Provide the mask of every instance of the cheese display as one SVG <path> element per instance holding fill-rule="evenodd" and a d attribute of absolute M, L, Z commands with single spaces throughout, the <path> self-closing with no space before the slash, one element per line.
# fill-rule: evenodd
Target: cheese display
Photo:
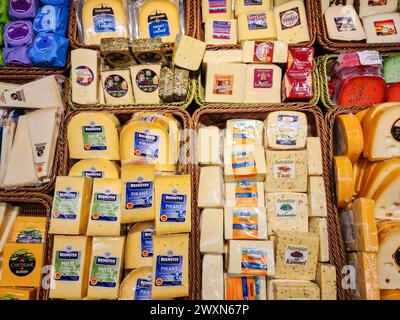
<path fill-rule="evenodd" d="M 151 267 L 143 267 L 131 271 L 124 279 L 120 287 L 119 300 L 150 300 L 151 298 L 152 272 Z"/>
<path fill-rule="evenodd" d="M 154 222 L 150 221 L 148 222 L 140 222 L 133 225 L 130 229 L 126 239 L 125 254 L 125 269 L 134 269 L 144 267 L 151 267 L 152 263 L 153 249 L 153 236 L 155 229 Z"/>
<path fill-rule="evenodd" d="M 224 214 L 223 210 L 219 209 L 204 209 L 201 214 L 200 240 L 200 252 L 205 253 L 209 253 L 222 254 L 224 250 Z"/>
<path fill-rule="evenodd" d="M 223 172 L 221 167 L 213 166 L 202 167 L 200 173 L 200 178 L 198 194 L 198 208 L 220 208 L 224 206 L 223 189 Z"/>
<path fill-rule="evenodd" d="M 224 300 L 224 280 L 223 259 L 222 255 L 212 254 L 205 254 L 203 258 L 202 289 L 202 295 L 201 293 L 202 300 Z"/>
<path fill-rule="evenodd" d="M 97 178 L 118 179 L 120 176 L 120 170 L 118 166 L 115 162 L 109 160 L 103 159 L 85 159 L 79 161 L 72 166 L 69 172 L 68 176 L 81 176 L 93 178 Z"/>

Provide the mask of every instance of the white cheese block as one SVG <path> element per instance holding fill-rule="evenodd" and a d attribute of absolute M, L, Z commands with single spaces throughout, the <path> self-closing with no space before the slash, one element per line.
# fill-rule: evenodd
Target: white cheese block
<path fill-rule="evenodd" d="M 320 289 L 317 284 L 310 281 L 296 280 L 287 280 L 275 279 L 268 282 L 268 300 L 320 300 Z"/>
<path fill-rule="evenodd" d="M 202 167 L 200 170 L 200 178 L 198 196 L 198 206 L 201 208 L 219 208 L 223 207 L 224 203 L 223 192 L 223 173 L 221 167 L 213 166 L 206 167 Z"/>
<path fill-rule="evenodd" d="M 318 261 L 323 262 L 328 262 L 329 260 L 329 243 L 328 234 L 327 219 L 325 218 L 312 217 L 309 221 L 309 232 L 313 233 L 318 235 L 320 243 L 319 246 Z"/>
<path fill-rule="evenodd" d="M 221 133 L 219 128 L 215 126 L 200 127 L 197 133 L 197 160 L 200 165 L 222 165 L 222 161 L 221 157 L 222 149 L 221 139 L 222 139 Z"/>
<path fill-rule="evenodd" d="M 225 210 L 225 239 L 232 240 L 256 240 L 260 239 L 263 240 L 267 240 L 268 231 L 267 228 L 267 224 L 266 209 L 261 207 L 259 208 L 242 207 L 238 207 L 234 208 L 226 207 Z"/>
<path fill-rule="evenodd" d="M 239 182 L 225 183 L 225 205 L 228 207 L 264 207 L 265 202 L 264 197 L 264 186 L 262 182 L 248 181 L 237 181 Z"/>
<path fill-rule="evenodd" d="M 272 0 L 260 0 L 256 1 L 240 0 L 235 0 L 234 3 L 235 4 L 234 9 L 235 14 L 236 18 L 239 14 L 246 13 L 248 13 L 256 11 L 265 10 L 270 10 L 271 6 Z"/>
<path fill-rule="evenodd" d="M 226 122 L 225 139 L 225 146 L 240 145 L 244 145 L 248 144 L 253 145 L 263 145 L 263 122 L 258 120 L 240 119 L 231 119 Z"/>
<path fill-rule="evenodd" d="M 224 251 L 224 234 L 223 236 L 224 228 L 224 211 L 221 209 L 204 209 L 201 214 L 200 240 L 200 253 L 211 253 L 222 254 Z"/>
<path fill-rule="evenodd" d="M 308 180 L 309 180 L 308 187 L 309 211 L 309 217 L 327 217 L 327 209 L 326 194 L 323 177 L 319 176 L 310 176 Z"/>
<path fill-rule="evenodd" d="M 233 9 L 232 0 L 228 0 L 219 2 L 214 2 L 207 0 L 202 0 L 201 4 L 202 14 L 202 22 L 206 22 L 207 19 L 231 19 L 233 15 L 232 13 Z"/>
<path fill-rule="evenodd" d="M 341 0 L 336 3 L 336 1 L 328 0 L 319 0 L 321 4 L 322 12 L 323 13 L 330 7 L 338 5 L 354 5 L 354 0 Z"/>
<path fill-rule="evenodd" d="M 366 17 L 362 19 L 363 25 L 366 33 L 367 39 L 367 43 L 391 43 L 400 42 L 400 13 L 395 12 L 391 13 L 378 14 L 371 16 Z"/>
<path fill-rule="evenodd" d="M 208 63 L 241 63 L 243 59 L 242 50 L 238 49 L 233 49 L 235 50 L 219 50 L 215 51 L 211 50 L 207 50 L 203 58 L 203 71 L 204 71 Z"/>
<path fill-rule="evenodd" d="M 286 63 L 288 59 L 288 46 L 286 42 L 280 41 L 264 41 L 261 40 L 257 41 L 244 41 L 241 43 L 243 55 L 243 63 Z"/>
<path fill-rule="evenodd" d="M 319 263 L 318 265 L 316 282 L 320 288 L 321 296 L 321 300 L 337 300 L 337 290 L 336 273 L 336 269 L 334 265 Z"/>
<path fill-rule="evenodd" d="M 224 300 L 224 282 L 223 261 L 223 257 L 221 253 L 220 255 L 214 254 L 206 254 L 203 256 L 202 267 L 202 300 Z"/>
<path fill-rule="evenodd" d="M 205 24 L 205 43 L 208 45 L 237 45 L 237 19 L 228 19 L 226 20 L 207 20 Z"/>
<path fill-rule="evenodd" d="M 5 82 L 0 82 L 0 92 L 7 91 L 5 90 L 11 89 L 19 86 L 18 85 L 18 84 L 11 83 Z"/>
<path fill-rule="evenodd" d="M 5 119 L 3 123 L 3 129 L 1 145 L 1 149 L 0 170 L 0 181 L 1 185 L 4 181 L 4 177 L 7 169 L 8 160 L 10 156 L 14 138 L 15 133 L 17 124 L 15 120 L 13 119 Z"/>
<path fill-rule="evenodd" d="M 328 36 L 331 40 L 352 41 L 357 41 L 366 39 L 366 35 L 364 29 L 358 16 L 353 6 L 349 5 L 344 6 L 339 6 L 329 7 L 325 12 L 325 20 Z"/>
<path fill-rule="evenodd" d="M 115 105 L 125 105 L 134 103 L 133 91 L 132 87 L 130 70 L 113 70 L 111 71 L 105 71 L 101 72 L 101 80 L 106 104 Z"/>
<path fill-rule="evenodd" d="M 308 163 L 308 174 L 311 175 L 322 175 L 323 173 L 322 162 L 322 155 L 321 142 L 319 137 L 307 137 L 307 141 Z"/>
<path fill-rule="evenodd" d="M 398 0 L 359 0 L 359 18 L 363 18 L 367 16 L 375 15 L 385 13 L 395 12 L 397 10 L 398 4 Z"/>

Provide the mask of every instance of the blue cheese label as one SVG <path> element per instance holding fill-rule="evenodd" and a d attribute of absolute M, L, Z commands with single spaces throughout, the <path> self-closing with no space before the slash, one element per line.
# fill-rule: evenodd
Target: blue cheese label
<path fill-rule="evenodd" d="M 151 274 L 149 274 L 148 278 L 138 278 L 136 282 L 136 286 L 134 290 L 134 300 L 151 300 L 151 289 L 152 285 L 151 281 Z"/>
<path fill-rule="evenodd" d="M 148 229 L 141 232 L 141 257 L 146 258 L 152 257 L 153 255 L 153 237 L 154 229 Z"/>
<path fill-rule="evenodd" d="M 80 195 L 79 197 L 79 192 L 74 192 L 71 187 L 67 187 L 64 191 L 58 191 L 55 193 L 53 205 L 52 216 L 53 219 L 65 219 L 72 220 L 76 219 L 79 201 Z"/>
<path fill-rule="evenodd" d="M 96 167 L 92 167 L 88 170 L 84 171 L 82 171 L 82 176 L 92 178 L 103 178 L 104 176 L 104 172 L 102 171 L 97 170 L 97 168 Z"/>
<path fill-rule="evenodd" d="M 187 195 L 178 194 L 177 190 L 173 190 L 172 194 L 162 194 L 161 198 L 160 219 L 161 222 L 174 222 L 183 223 L 186 221 L 187 205 Z"/>
<path fill-rule="evenodd" d="M 276 145 L 295 146 L 296 144 L 296 138 L 298 134 L 299 120 L 298 115 L 278 115 L 278 121 L 277 125 L 278 131 L 276 135 Z"/>
<path fill-rule="evenodd" d="M 92 13 L 93 19 L 93 23 L 95 30 L 96 33 L 111 32 L 115 32 L 116 30 L 115 16 L 112 7 L 101 6 L 100 8 L 94 8 Z"/>
<path fill-rule="evenodd" d="M 287 265 L 304 266 L 307 264 L 308 258 L 308 247 L 304 246 L 296 245 L 288 245 L 286 246 L 285 257 L 285 264 Z"/>
<path fill-rule="evenodd" d="M 213 21 L 213 23 L 212 30 L 213 30 L 212 34 L 212 38 L 215 39 L 220 39 L 229 40 L 231 37 L 231 22 L 229 21 Z"/>
<path fill-rule="evenodd" d="M 148 26 L 149 30 L 150 38 L 156 38 L 168 36 L 170 35 L 170 31 L 168 18 L 166 14 L 164 13 L 156 13 L 156 14 L 148 16 Z"/>
<path fill-rule="evenodd" d="M 155 273 L 155 277 L 154 281 L 156 286 L 182 286 L 183 256 L 174 256 L 172 251 L 170 254 L 163 256 L 157 256 L 156 262 Z"/>
<path fill-rule="evenodd" d="M 157 135 L 153 135 L 147 132 L 135 132 L 134 137 L 134 154 L 137 156 L 143 157 L 147 157 L 153 159 L 157 159 L 159 155 L 159 149 L 160 137 Z"/>
<path fill-rule="evenodd" d="M 251 14 L 247 14 L 248 29 L 251 30 L 255 30 L 266 29 L 268 28 L 267 23 L 266 13 L 251 13 Z"/>
<path fill-rule="evenodd" d="M 104 287 L 111 288 L 115 288 L 118 280 L 119 268 L 120 259 L 117 257 L 112 257 L 110 253 L 106 252 L 104 256 L 94 256 L 94 258 L 90 275 L 90 286 L 99 287 Z"/>
<path fill-rule="evenodd" d="M 54 266 L 54 279 L 57 281 L 66 281 L 70 282 L 79 281 L 80 277 L 81 259 L 81 252 L 73 250 L 72 246 L 67 246 L 64 251 L 56 251 Z"/>
<path fill-rule="evenodd" d="M 144 208 L 148 208 L 152 207 L 153 199 L 153 181 L 143 181 L 143 177 L 139 177 L 136 182 L 127 182 L 125 185 L 125 209 L 130 210 L 134 210 Z"/>

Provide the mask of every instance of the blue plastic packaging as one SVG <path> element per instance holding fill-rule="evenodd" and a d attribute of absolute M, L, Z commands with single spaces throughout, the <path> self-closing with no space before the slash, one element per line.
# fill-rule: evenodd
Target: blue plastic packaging
<path fill-rule="evenodd" d="M 29 51 L 29 56 L 35 66 L 51 68 L 64 68 L 66 65 L 68 48 L 69 46 L 69 40 L 61 36 L 51 33 L 41 33 L 36 36 L 33 47 Z"/>
<path fill-rule="evenodd" d="M 68 27 L 69 10 L 66 7 L 62 6 L 45 5 L 39 9 L 33 23 L 33 29 L 35 33 L 47 33 L 51 32 L 59 35 L 65 37 L 67 33 Z"/>
<path fill-rule="evenodd" d="M 61 5 L 65 7 L 70 7 L 70 0 L 40 0 L 40 3 L 43 5 Z"/>

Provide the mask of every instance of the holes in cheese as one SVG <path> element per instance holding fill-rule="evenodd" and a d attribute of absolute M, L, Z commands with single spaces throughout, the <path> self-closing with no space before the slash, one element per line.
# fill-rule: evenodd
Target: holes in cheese
<path fill-rule="evenodd" d="M 335 156 L 334 159 L 334 164 L 335 190 L 337 204 L 339 208 L 343 208 L 347 206 L 351 202 L 354 191 L 354 176 L 353 167 L 351 162 L 349 158 L 345 156 Z"/>
<path fill-rule="evenodd" d="M 142 267 L 152 267 L 153 247 L 153 236 L 155 228 L 153 220 L 150 222 L 142 222 L 134 224 L 130 229 L 126 240 L 125 257 L 125 269 L 134 269 Z"/>
<path fill-rule="evenodd" d="M 176 66 L 186 69 L 194 71 L 198 70 L 201 64 L 204 55 L 206 50 L 206 43 L 191 37 L 185 35 L 181 35 L 177 40 L 177 44 L 174 50 L 172 59 Z"/>
<path fill-rule="evenodd" d="M 336 141 L 335 145 L 336 149 L 336 154 L 345 156 L 349 157 L 350 161 L 353 163 L 357 161 L 361 154 L 363 150 L 364 146 L 364 141 L 362 128 L 360 123 L 358 119 L 355 115 L 351 114 L 343 114 L 337 116 L 335 127 L 335 132 L 334 136 Z"/>
<path fill-rule="evenodd" d="M 375 219 L 392 220 L 400 220 L 400 205 L 399 201 L 400 179 L 400 168 L 397 168 L 389 175 L 385 178 L 378 189 L 373 197 L 376 203 L 375 210 Z"/>
<path fill-rule="evenodd" d="M 118 300 L 151 300 L 152 273 L 151 267 L 143 267 L 131 271 L 124 279 L 122 283 L 121 283 Z"/>
<path fill-rule="evenodd" d="M 113 161 L 108 160 L 104 159 L 84 159 L 86 160 L 81 160 L 73 165 L 69 172 L 68 176 L 81 176 L 93 178 L 101 178 L 118 179 L 120 175 L 119 170 L 120 172 L 118 165 Z"/>

